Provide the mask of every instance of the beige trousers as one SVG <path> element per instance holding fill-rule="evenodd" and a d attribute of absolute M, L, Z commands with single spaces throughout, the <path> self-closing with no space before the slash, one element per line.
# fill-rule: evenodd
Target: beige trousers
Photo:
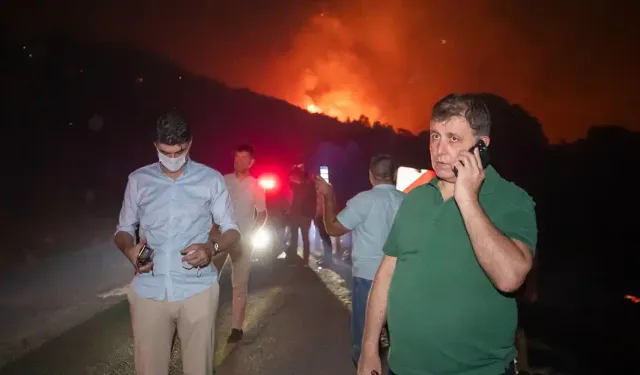
<path fill-rule="evenodd" d="M 176 328 L 180 339 L 183 365 L 183 371 L 185 375 L 212 375 L 214 359 L 215 321 L 218 306 L 219 286 L 217 282 L 210 288 L 182 301 L 171 302 L 167 301 L 157 301 L 141 297 L 137 293 L 130 289 L 128 294 L 134 339 L 134 355 L 136 375 L 168 375 L 172 344 Z"/>
<path fill-rule="evenodd" d="M 232 275 L 231 274 L 233 291 L 242 291 L 245 295 L 247 292 L 251 268 L 252 247 L 249 242 L 242 241 L 236 245 L 230 253 L 224 253 L 220 254 L 213 259 L 213 263 L 218 272 L 218 279 L 229 257 L 231 259 Z"/>

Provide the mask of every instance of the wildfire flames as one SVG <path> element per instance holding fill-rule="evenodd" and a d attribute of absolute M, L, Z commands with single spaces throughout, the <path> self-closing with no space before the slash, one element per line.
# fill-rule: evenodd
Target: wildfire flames
<path fill-rule="evenodd" d="M 360 42 L 355 34 L 336 17 L 320 14 L 312 19 L 294 39 L 293 47 L 284 58 L 286 70 L 281 73 L 290 91 L 283 95 L 284 99 L 312 113 L 324 114 L 342 121 L 359 118 L 364 114 L 372 122 L 385 120 L 375 98 L 375 88 L 369 72 L 355 48 Z"/>
<path fill-rule="evenodd" d="M 311 113 L 315 113 L 324 114 L 330 117 L 336 118 L 341 121 L 346 121 L 349 119 L 358 119 L 361 115 L 365 115 L 373 121 L 380 120 L 379 110 L 375 106 L 371 105 L 363 104 L 362 101 L 355 98 L 353 93 L 346 90 L 338 91 L 340 90 L 333 91 L 329 91 L 319 96 L 317 102 L 312 99 L 307 95 L 300 106 Z"/>
<path fill-rule="evenodd" d="M 544 125 L 549 142 L 583 137 L 591 124 L 638 124 L 634 111 L 629 111 L 629 100 L 620 100 L 621 96 L 635 99 L 635 76 L 640 60 L 632 51 L 637 43 L 638 23 L 633 2 L 581 2 L 580 7 L 562 6 L 550 13 L 545 1 L 465 1 L 464 12 L 457 1 L 391 0 L 317 1 L 295 2 L 296 6 L 255 8 L 242 1 L 227 2 L 223 8 L 205 0 L 176 12 L 172 7 L 156 7 L 141 18 L 139 12 L 117 12 L 120 28 L 112 25 L 115 14 L 110 2 L 92 2 L 91 8 L 73 9 L 78 17 L 57 18 L 55 27 L 81 39 L 119 42 L 139 50 L 159 53 L 191 73 L 220 81 L 231 87 L 248 89 L 259 94 L 283 100 L 304 110 L 345 120 L 367 116 L 371 122 L 379 121 L 417 133 L 427 129 L 430 106 L 450 92 L 482 92 L 495 93 L 520 106 Z M 40 33 L 54 27 L 46 7 L 36 15 L 25 7 L 14 7 L 7 17 L 18 28 Z M 86 18 L 91 31 L 71 19 Z M 69 13 L 72 7 L 58 7 Z"/>
<path fill-rule="evenodd" d="M 322 109 L 318 107 L 314 104 L 308 104 L 306 107 L 307 111 L 311 113 L 322 113 Z"/>

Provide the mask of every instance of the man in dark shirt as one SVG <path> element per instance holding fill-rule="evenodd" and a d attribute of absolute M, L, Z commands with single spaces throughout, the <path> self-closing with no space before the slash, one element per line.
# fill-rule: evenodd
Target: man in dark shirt
<path fill-rule="evenodd" d="M 531 267 L 537 240 L 537 228 L 533 199 L 523 190 L 502 178 L 491 165 L 483 166 L 478 148 L 468 151 L 481 140 L 490 147 L 491 118 L 487 108 L 476 94 L 459 95 L 451 94 L 433 106 L 430 128 L 430 155 L 436 177 L 411 191 L 402 202 L 383 250 L 385 255 L 377 271 L 368 300 L 367 314 L 358 375 L 369 375 L 374 371 L 381 372 L 378 342 L 383 324 L 387 317 L 392 341 L 389 356 L 389 366 L 396 375 L 433 374 L 464 375 L 515 375 L 513 360 L 516 356 L 514 338 L 517 325 L 516 301 L 509 295 L 521 287 Z"/>
<path fill-rule="evenodd" d="M 290 206 L 287 219 L 287 225 L 291 233 L 291 237 L 289 245 L 287 248 L 287 260 L 292 261 L 297 260 L 298 236 L 298 229 L 301 232 L 303 245 L 303 256 L 304 264 L 308 265 L 310 250 L 309 232 L 312 221 L 316 215 L 316 195 L 315 186 L 308 176 L 303 166 L 300 165 L 293 168 L 289 177 L 292 196 L 291 206 Z"/>

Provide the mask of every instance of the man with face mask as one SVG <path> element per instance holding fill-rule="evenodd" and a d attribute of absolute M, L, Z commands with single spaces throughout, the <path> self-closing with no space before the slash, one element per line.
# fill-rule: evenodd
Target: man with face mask
<path fill-rule="evenodd" d="M 517 323 L 517 306 L 512 295 L 523 283 L 531 267 L 537 240 L 537 228 L 533 200 L 525 191 L 502 178 L 492 166 L 483 166 L 479 149 L 469 150 L 481 140 L 490 148 L 491 117 L 487 108 L 476 94 L 460 95 L 453 94 L 444 98 L 433 107 L 430 125 L 430 155 L 436 178 L 411 190 L 401 204 L 383 249 L 385 255 L 377 271 L 369 297 L 362 350 L 358 370 L 358 375 L 369 375 L 381 371 L 378 350 L 378 340 L 386 315 L 391 335 L 389 366 L 394 374 L 515 375 L 513 362 L 516 355 L 514 339 Z"/>
<path fill-rule="evenodd" d="M 141 375 L 168 374 L 172 343 L 176 327 L 182 346 L 183 369 L 185 374 L 212 374 L 215 322 L 219 291 L 216 269 L 211 265 L 211 258 L 219 252 L 231 250 L 239 238 L 239 234 L 225 182 L 220 173 L 188 158 L 192 139 L 187 122 L 177 113 L 169 113 L 158 118 L 154 142 L 159 162 L 141 168 L 130 174 L 114 240 L 117 246 L 131 262 L 136 272 L 128 294 L 134 338 L 134 355 L 136 374 Z M 212 218 L 219 225 L 222 233 L 215 242 L 209 241 L 209 232 L 213 225 Z M 152 260 L 144 263 L 139 261 L 139 255 L 145 247 L 153 250 Z M 134 244 L 135 227 L 139 227 L 141 242 Z"/>
<path fill-rule="evenodd" d="M 233 343 L 240 341 L 243 336 L 243 325 L 245 316 L 252 252 L 251 239 L 256 230 L 264 224 L 267 218 L 265 198 L 265 191 L 259 184 L 257 179 L 250 175 L 250 170 L 255 161 L 255 153 L 253 147 L 249 145 L 241 145 L 236 148 L 234 155 L 234 173 L 228 174 L 224 176 L 230 195 L 238 225 L 241 233 L 241 241 L 230 254 L 232 265 L 232 282 L 233 292 L 232 315 L 232 330 L 227 342 Z"/>

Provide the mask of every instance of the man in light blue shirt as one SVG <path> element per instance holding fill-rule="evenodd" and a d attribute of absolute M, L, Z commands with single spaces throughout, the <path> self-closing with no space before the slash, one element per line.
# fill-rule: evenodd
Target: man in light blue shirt
<path fill-rule="evenodd" d="M 324 221 L 327 232 L 332 236 L 341 236 L 353 230 L 352 273 L 353 280 L 352 301 L 352 358 L 356 367 L 360 355 L 368 295 L 375 275 L 384 255 L 382 249 L 391 228 L 397 211 L 405 195 L 396 189 L 394 182 L 396 169 L 392 159 L 389 155 L 377 155 L 372 158 L 370 165 L 369 178 L 374 188 L 360 193 L 347 202 L 347 207 L 336 215 L 335 204 L 335 199 L 331 186 L 320 177 L 316 177 L 316 187 L 318 191 L 324 198 Z"/>
<path fill-rule="evenodd" d="M 131 262 L 136 272 L 129 291 L 129 298 L 134 338 L 134 358 L 137 375 L 159 375 L 168 374 L 171 347 L 176 327 L 181 343 L 184 373 L 212 375 L 213 371 L 214 330 L 219 291 L 216 269 L 211 264 L 212 255 L 232 248 L 240 237 L 224 180 L 219 172 L 188 159 L 192 138 L 187 122 L 179 114 L 167 113 L 157 121 L 154 145 L 158 154 L 159 162 L 141 168 L 130 174 L 114 240 L 117 246 Z M 220 227 L 222 234 L 215 243 L 208 238 L 213 219 Z M 138 255 L 146 247 L 153 250 L 152 260 L 143 263 Z M 139 227 L 140 243 L 134 244 L 135 228 Z"/>

